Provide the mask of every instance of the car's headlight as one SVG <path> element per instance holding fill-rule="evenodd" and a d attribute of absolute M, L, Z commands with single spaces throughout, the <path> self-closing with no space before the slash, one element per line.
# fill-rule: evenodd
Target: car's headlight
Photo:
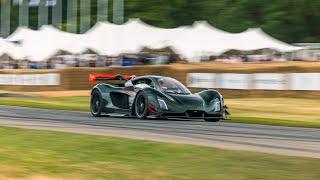
<path fill-rule="evenodd" d="M 165 101 L 162 99 L 158 97 L 157 100 L 158 98 L 158 102 L 160 106 L 161 111 L 162 110 L 168 110 L 168 107 Z"/>
<path fill-rule="evenodd" d="M 216 98 L 214 101 L 214 111 L 216 112 L 220 112 L 221 110 L 221 102 L 219 98 Z"/>

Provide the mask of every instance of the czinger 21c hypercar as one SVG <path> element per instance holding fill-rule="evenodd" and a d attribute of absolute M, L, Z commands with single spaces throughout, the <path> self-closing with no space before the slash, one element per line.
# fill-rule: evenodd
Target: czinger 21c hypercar
<path fill-rule="evenodd" d="M 89 81 L 94 84 L 96 80 L 105 80 L 117 82 L 112 84 L 101 83 L 94 86 L 91 93 L 91 112 L 93 116 L 101 116 L 102 114 L 113 115 L 133 116 L 140 119 L 149 118 L 159 118 L 164 119 L 168 118 L 183 119 L 203 119 L 206 121 L 218 121 L 226 118 L 229 114 L 225 105 L 223 97 L 217 90 L 207 90 L 193 94 L 180 82 L 170 77 L 154 76 L 153 75 L 137 77 L 129 75 L 97 74 L 89 74 Z"/>

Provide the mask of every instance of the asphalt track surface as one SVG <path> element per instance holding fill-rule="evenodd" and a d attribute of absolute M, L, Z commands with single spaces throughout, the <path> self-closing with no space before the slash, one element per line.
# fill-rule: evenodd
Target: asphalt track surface
<path fill-rule="evenodd" d="M 114 118 L 106 117 L 92 117 L 90 113 L 83 112 L 63 111 L 38 109 L 8 106 L 0 106 L 0 125 L 32 129 L 47 130 L 70 132 L 85 134 L 108 136 L 113 136 L 145 140 L 184 144 L 190 144 L 227 149 L 254 151 L 281 155 L 298 156 L 320 158 L 320 129 L 287 127 L 261 125 L 245 124 L 225 122 L 212 123 L 201 121 L 158 120 L 139 120 L 132 118 L 118 117 Z"/>

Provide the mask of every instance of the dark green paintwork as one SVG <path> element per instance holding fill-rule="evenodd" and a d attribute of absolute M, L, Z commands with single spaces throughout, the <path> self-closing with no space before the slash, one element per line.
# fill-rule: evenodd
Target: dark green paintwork
<path fill-rule="evenodd" d="M 107 113 L 119 113 L 127 115 L 134 115 L 133 110 L 135 99 L 136 94 L 142 91 L 147 96 L 148 102 L 158 113 L 163 115 L 168 114 L 175 114 L 184 113 L 188 111 L 202 111 L 214 118 L 219 120 L 225 118 L 225 111 L 223 97 L 218 91 L 214 90 L 206 90 L 198 93 L 192 94 L 170 94 L 166 93 L 160 88 L 158 83 L 156 82 L 156 78 L 162 78 L 159 76 L 143 76 L 128 81 L 136 82 L 135 81 L 147 78 L 153 81 L 155 86 L 154 88 L 147 87 L 142 89 L 136 88 L 132 91 L 128 91 L 129 87 L 116 87 L 112 85 L 104 83 L 96 85 L 92 90 L 98 90 L 102 96 L 105 105 L 104 112 Z M 111 92 L 115 92 L 125 94 L 127 94 L 129 98 L 129 109 L 122 109 L 114 105 L 112 102 L 110 95 Z M 164 100 L 169 110 L 161 110 L 158 98 Z M 215 99 L 220 100 L 220 111 L 215 111 Z"/>

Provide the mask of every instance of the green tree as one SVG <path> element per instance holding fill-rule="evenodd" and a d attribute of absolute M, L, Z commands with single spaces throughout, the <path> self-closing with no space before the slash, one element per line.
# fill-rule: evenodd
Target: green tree
<path fill-rule="evenodd" d="M 147 23 L 154 26 L 166 28 L 171 28 L 183 25 L 191 25 L 194 21 L 201 20 L 206 20 L 212 25 L 223 30 L 235 33 L 241 32 L 249 28 L 260 27 L 267 33 L 279 39 L 290 43 L 297 42 L 320 42 L 320 0 L 144 0 L 125 0 L 125 19 L 134 18 L 138 18 Z M 18 7 L 13 7 L 11 13 L 11 31 L 15 30 L 18 24 Z M 96 23 L 97 0 L 91 0 L 91 15 L 90 20 L 92 26 Z M 37 27 L 37 8 L 31 8 L 30 13 L 30 25 L 33 29 Z M 63 23 L 60 27 L 63 29 L 68 26 L 66 19 L 66 4 L 67 0 L 63 0 L 64 5 L 63 12 Z M 112 16 L 112 0 L 109 0 L 109 19 L 111 22 Z M 79 7 L 73 7 L 76 9 L 79 11 Z"/>

